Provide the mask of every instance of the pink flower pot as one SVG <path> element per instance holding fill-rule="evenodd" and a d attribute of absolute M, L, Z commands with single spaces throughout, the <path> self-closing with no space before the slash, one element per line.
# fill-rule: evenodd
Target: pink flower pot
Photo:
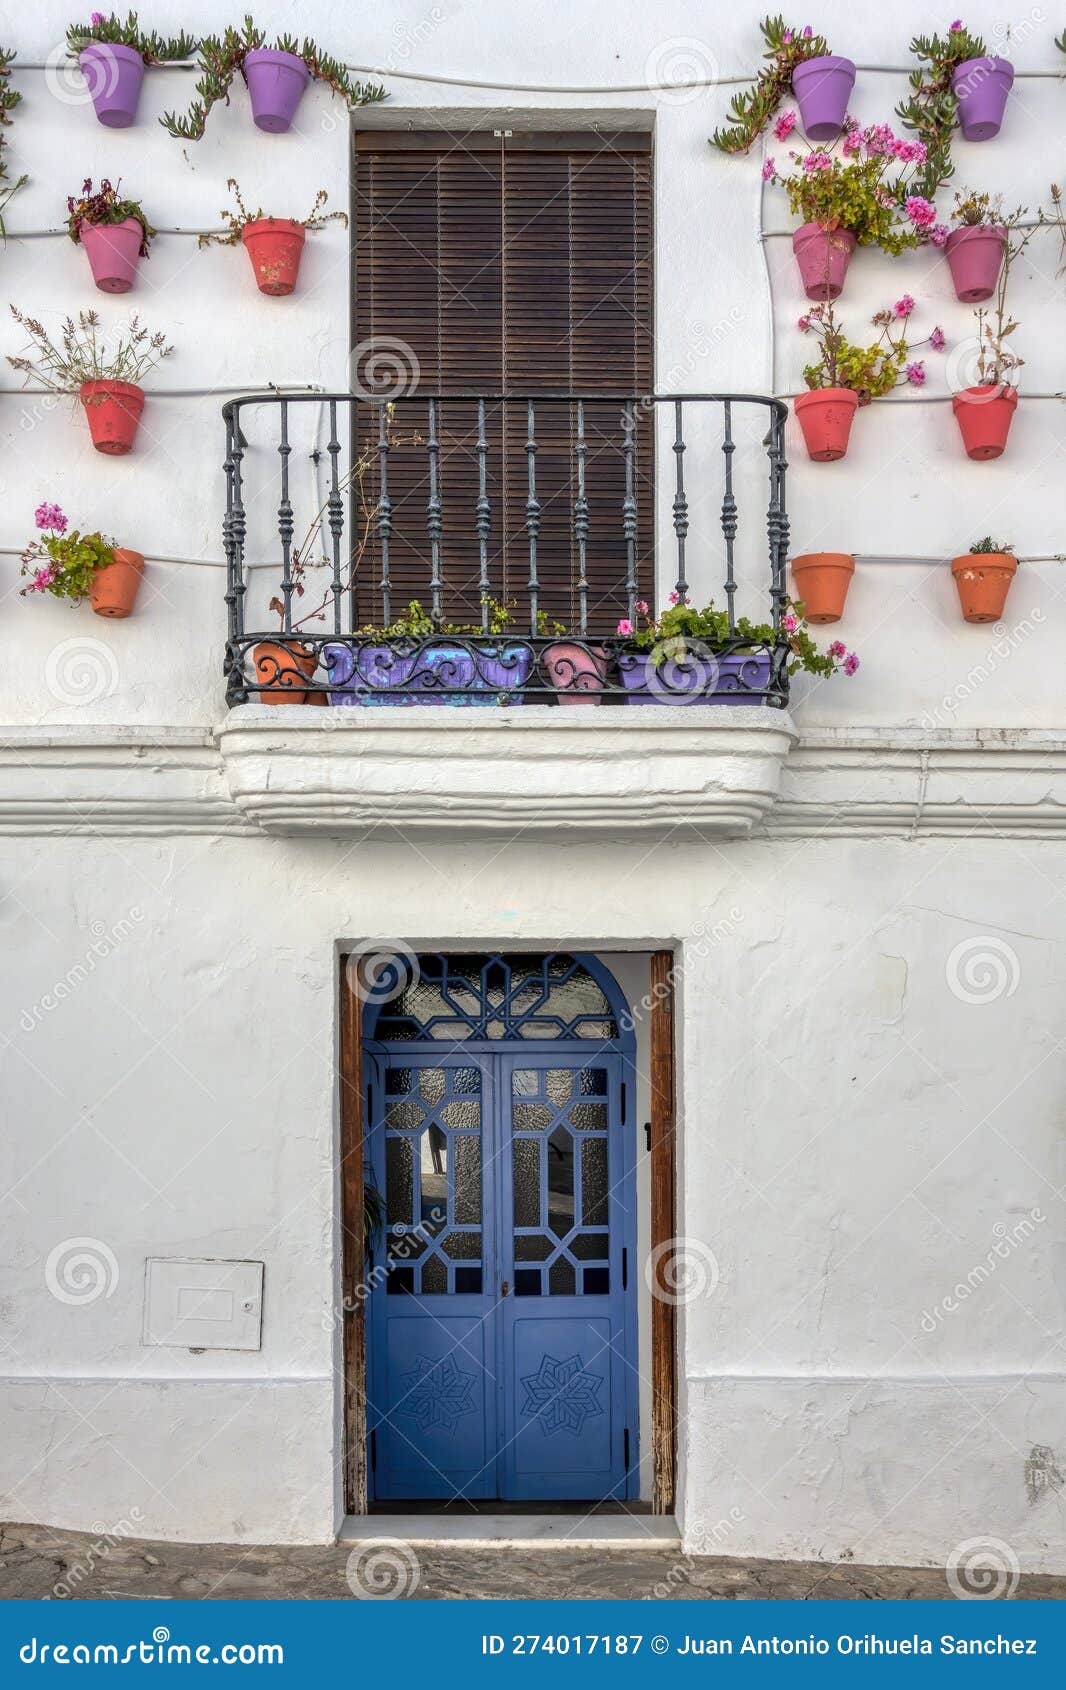
<path fill-rule="evenodd" d="M 952 75 L 952 89 L 958 104 L 958 116 L 964 139 L 979 142 L 994 138 L 1000 131 L 1007 99 L 1014 80 L 1014 70 L 1009 61 L 996 57 L 983 57 L 965 61 L 958 65 Z"/>
<path fill-rule="evenodd" d="M 1007 237 L 1007 230 L 998 224 L 960 227 L 949 235 L 945 247 L 957 298 L 962 302 L 975 303 L 990 299 L 996 290 Z"/>
<path fill-rule="evenodd" d="M 91 96 L 98 121 L 109 128 L 125 128 L 134 124 L 145 68 L 144 58 L 139 50 L 122 44 L 91 41 L 79 53 L 79 63 Z"/>
<path fill-rule="evenodd" d="M 792 73 L 792 87 L 799 106 L 801 123 L 805 134 L 811 140 L 822 142 L 835 139 L 843 127 L 856 74 L 856 65 L 849 59 L 832 55 L 822 55 L 797 65 Z"/>
<path fill-rule="evenodd" d="M 582 645 L 560 640 L 544 650 L 543 665 L 549 680 L 556 690 L 559 705 L 600 704 L 609 656 L 602 647 Z"/>
<path fill-rule="evenodd" d="M 129 218 L 117 225 L 93 224 L 82 220 L 79 229 L 79 240 L 86 252 L 97 288 L 108 293 L 123 293 L 130 290 L 135 278 L 143 236 L 142 226 L 136 218 Z"/>
<path fill-rule="evenodd" d="M 253 121 L 259 129 L 272 133 L 282 133 L 289 130 L 301 97 L 310 79 L 310 74 L 303 60 L 296 55 L 269 49 L 253 49 L 245 55 L 242 68 L 251 101 Z"/>
<path fill-rule="evenodd" d="M 856 245 L 856 237 L 851 231 L 841 228 L 828 230 L 818 223 L 807 223 L 793 232 L 792 242 L 806 296 L 814 301 L 834 300 L 840 296 L 851 257 Z"/>

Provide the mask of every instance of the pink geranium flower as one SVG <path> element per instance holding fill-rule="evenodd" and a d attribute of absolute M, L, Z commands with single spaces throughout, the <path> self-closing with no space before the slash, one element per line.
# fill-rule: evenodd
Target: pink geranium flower
<path fill-rule="evenodd" d="M 777 120 L 774 126 L 775 137 L 781 142 L 785 141 L 792 131 L 797 121 L 797 113 L 792 110 L 781 115 Z"/>
<path fill-rule="evenodd" d="M 915 301 L 913 297 L 906 293 L 896 302 L 893 308 L 894 314 L 897 318 L 904 318 L 910 315 L 913 311 L 915 307 Z"/>
<path fill-rule="evenodd" d="M 786 613 L 782 618 L 782 625 L 785 631 L 792 633 L 798 625 L 796 616 L 791 613 Z"/>
<path fill-rule="evenodd" d="M 668 597 L 668 601 L 671 606 L 675 605 L 679 603 L 679 594 L 675 591 L 671 591 Z"/>
<path fill-rule="evenodd" d="M 636 608 L 639 613 L 645 616 L 648 616 L 649 607 L 646 601 L 641 600 L 637 601 Z"/>
<path fill-rule="evenodd" d="M 938 223 L 929 231 L 929 239 L 932 244 L 939 248 L 943 248 L 947 241 L 950 232 L 947 226 Z"/>
<path fill-rule="evenodd" d="M 763 181 L 772 179 L 776 173 L 776 166 L 773 157 L 768 157 L 763 164 L 761 173 Z"/>
<path fill-rule="evenodd" d="M 918 229 L 926 229 L 936 223 L 936 213 L 935 206 L 923 196 L 913 195 L 906 199 L 904 208 L 907 216 Z"/>
<path fill-rule="evenodd" d="M 906 365 L 905 372 L 907 381 L 911 384 L 917 386 L 925 385 L 926 377 L 926 371 L 923 361 L 917 360 Z"/>
<path fill-rule="evenodd" d="M 618 635 L 625 636 L 630 636 L 634 633 L 632 621 L 626 619 L 621 619 L 618 623 L 617 630 Z"/>
<path fill-rule="evenodd" d="M 849 653 L 845 659 L 843 665 L 844 673 L 849 676 L 853 676 L 860 666 L 860 661 L 858 657 L 855 653 Z"/>
<path fill-rule="evenodd" d="M 846 654 L 846 648 L 841 641 L 837 640 L 830 644 L 827 650 L 829 656 L 835 659 L 843 658 Z"/>
<path fill-rule="evenodd" d="M 932 349 L 936 351 L 942 351 L 946 343 L 946 338 L 943 329 L 938 325 L 932 331 L 929 337 L 929 344 Z"/>
<path fill-rule="evenodd" d="M 35 522 L 38 529 L 51 531 L 62 534 L 67 531 L 68 521 L 58 504 L 45 501 L 40 504 L 35 511 Z"/>

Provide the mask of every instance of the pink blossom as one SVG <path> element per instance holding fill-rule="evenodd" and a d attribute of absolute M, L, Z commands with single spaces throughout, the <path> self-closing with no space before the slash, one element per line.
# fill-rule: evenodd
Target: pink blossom
<path fill-rule="evenodd" d="M 31 590 L 42 592 L 47 591 L 56 577 L 56 568 L 54 564 L 50 564 L 35 572 L 31 584 Z"/>
<path fill-rule="evenodd" d="M 50 530 L 61 534 L 67 531 L 68 521 L 58 504 L 45 501 L 38 506 L 35 512 L 35 522 L 38 529 L 43 530 Z"/>
<path fill-rule="evenodd" d="M 798 624 L 797 619 L 792 613 L 786 613 L 782 618 L 782 625 L 786 632 L 794 632 Z"/>
<path fill-rule="evenodd" d="M 813 35 L 813 30 L 812 26 L 808 25 L 803 28 L 802 34 L 803 38 L 811 38 Z"/>
<path fill-rule="evenodd" d="M 675 591 L 671 591 L 668 597 L 668 601 L 670 605 L 675 605 L 679 603 L 679 594 Z"/>
<path fill-rule="evenodd" d="M 99 12 L 92 12 L 90 21 L 92 27 L 98 27 L 106 21 L 104 15 Z"/>
<path fill-rule="evenodd" d="M 898 318 L 906 318 L 912 313 L 915 307 L 915 301 L 913 297 L 908 294 L 904 294 L 900 299 L 896 301 L 893 307 L 894 315 Z"/>
<path fill-rule="evenodd" d="M 912 195 L 906 199 L 904 208 L 907 216 L 917 229 L 926 229 L 936 223 L 936 210 L 934 205 L 922 196 Z"/>
<path fill-rule="evenodd" d="M 844 673 L 848 676 L 854 675 L 860 666 L 860 661 L 858 657 L 855 653 L 849 653 L 845 659 L 843 665 Z"/>
<path fill-rule="evenodd" d="M 907 381 L 911 384 L 917 386 L 925 385 L 926 377 L 925 363 L 919 359 L 906 365 L 905 372 Z"/>
<path fill-rule="evenodd" d="M 950 232 L 947 226 L 938 223 L 930 230 L 929 237 L 931 243 L 938 248 L 944 248 Z"/>
<path fill-rule="evenodd" d="M 644 616 L 648 616 L 649 607 L 646 601 L 641 600 L 637 602 L 636 607 L 637 611 Z"/>
<path fill-rule="evenodd" d="M 861 134 L 853 129 L 845 133 L 842 150 L 845 156 L 852 156 L 861 152 L 863 143 Z"/>
<path fill-rule="evenodd" d="M 895 137 L 890 127 L 886 124 L 869 126 L 861 135 L 861 139 L 868 153 L 873 156 L 891 153 L 895 145 Z"/>
<path fill-rule="evenodd" d="M 803 161 L 803 170 L 808 173 L 830 169 L 832 165 L 832 161 L 828 154 L 819 151 L 806 155 Z"/>
<path fill-rule="evenodd" d="M 809 331 L 811 326 L 811 319 L 809 315 L 803 315 L 797 321 L 797 326 L 800 331 L 805 333 Z"/>
<path fill-rule="evenodd" d="M 795 126 L 797 119 L 797 113 L 792 110 L 781 115 L 777 120 L 774 127 L 775 137 L 780 141 L 785 141 Z"/>
<path fill-rule="evenodd" d="M 956 19 L 949 26 L 949 32 L 961 32 L 963 29 L 963 24 L 961 19 Z"/>
<path fill-rule="evenodd" d="M 792 34 L 791 30 L 786 29 L 783 33 L 782 39 L 783 43 L 791 43 L 792 39 Z"/>
<path fill-rule="evenodd" d="M 634 633 L 632 621 L 626 619 L 622 619 L 618 622 L 617 629 L 617 634 L 624 636 L 630 636 Z"/>
<path fill-rule="evenodd" d="M 846 654 L 846 647 L 841 641 L 837 640 L 830 644 L 827 650 L 829 657 L 836 659 L 843 658 Z"/>
<path fill-rule="evenodd" d="M 776 166 L 773 157 L 768 157 L 763 164 L 761 173 L 763 181 L 772 179 L 776 173 Z"/>
<path fill-rule="evenodd" d="M 944 332 L 938 324 L 932 331 L 929 337 L 929 344 L 932 349 L 936 351 L 942 351 L 946 343 L 946 338 Z"/>

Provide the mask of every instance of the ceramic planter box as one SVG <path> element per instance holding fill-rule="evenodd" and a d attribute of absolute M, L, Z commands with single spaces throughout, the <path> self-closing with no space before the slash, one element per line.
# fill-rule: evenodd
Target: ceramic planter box
<path fill-rule="evenodd" d="M 339 643 L 323 646 L 322 661 L 330 677 L 329 702 L 335 706 L 405 706 L 426 705 L 495 706 L 498 702 L 521 703 L 521 688 L 530 676 L 534 654 L 527 645 L 506 643 L 483 648 L 476 654 L 467 646 L 442 639 L 412 651 L 386 645 L 353 648 Z"/>
<path fill-rule="evenodd" d="M 765 701 L 762 695 L 769 686 L 771 667 L 771 654 L 763 652 L 735 652 L 716 660 L 706 654 L 693 651 L 686 659 L 675 657 L 656 668 L 648 652 L 623 653 L 619 661 L 622 682 L 628 694 L 627 703 L 684 706 L 697 703 L 709 705 L 762 705 Z"/>

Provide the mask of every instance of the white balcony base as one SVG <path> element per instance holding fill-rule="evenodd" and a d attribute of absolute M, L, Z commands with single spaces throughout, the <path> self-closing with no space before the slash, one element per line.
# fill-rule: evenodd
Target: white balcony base
<path fill-rule="evenodd" d="M 797 733 L 786 712 L 759 706 L 705 706 L 465 708 L 461 707 L 357 708 L 245 705 L 231 711 L 218 733 L 228 787 L 241 816 L 273 834 L 359 834 L 386 822 L 413 836 L 625 838 L 694 835 L 705 839 L 746 837 L 766 816 L 777 798 L 783 764 Z"/>

